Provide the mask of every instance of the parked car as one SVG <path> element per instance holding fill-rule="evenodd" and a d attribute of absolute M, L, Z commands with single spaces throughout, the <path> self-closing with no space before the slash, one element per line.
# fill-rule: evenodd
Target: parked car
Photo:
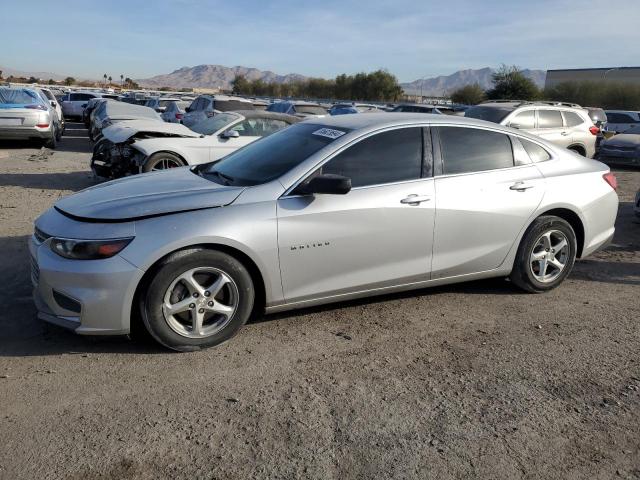
<path fill-rule="evenodd" d="M 636 111 L 614 110 L 607 110 L 605 111 L 608 121 L 608 130 L 615 133 L 620 133 L 639 124 L 640 124 L 640 112 Z"/>
<path fill-rule="evenodd" d="M 82 116 L 82 120 L 86 128 L 89 129 L 91 124 L 91 115 L 95 109 L 99 106 L 100 103 L 108 101 L 109 99 L 101 97 L 95 97 L 88 101 L 85 108 L 84 108 Z"/>
<path fill-rule="evenodd" d="M 190 128 L 199 122 L 213 116 L 217 113 L 222 112 L 241 110 L 245 111 L 254 109 L 252 102 L 242 98 L 223 95 L 203 95 L 196 98 L 189 107 L 186 108 L 182 121 L 183 124 Z"/>
<path fill-rule="evenodd" d="M 185 110 L 190 104 L 192 102 L 180 100 L 172 101 L 167 104 L 164 111 L 161 115 L 162 119 L 166 122 L 173 123 L 181 123 L 184 116 Z"/>
<path fill-rule="evenodd" d="M 44 93 L 35 88 L 9 87 L 0 87 L 0 140 L 34 140 L 43 142 L 46 147 L 54 149 L 62 134 L 63 128 L 54 106 Z"/>
<path fill-rule="evenodd" d="M 163 113 L 170 102 L 180 101 L 180 99 L 176 97 L 155 97 L 147 100 L 143 105 L 147 107 L 152 108 L 159 113 Z"/>
<path fill-rule="evenodd" d="M 91 98 L 99 98 L 103 96 L 99 93 L 93 92 L 85 92 L 79 91 L 77 92 L 70 92 L 63 96 L 62 99 L 61 106 L 64 117 L 76 119 L 81 119 L 83 114 L 84 109 Z"/>
<path fill-rule="evenodd" d="M 375 105 L 359 103 L 352 102 L 354 103 L 337 103 L 332 105 L 329 110 L 329 115 L 357 114 L 355 113 L 376 113 L 384 111 Z"/>
<path fill-rule="evenodd" d="M 154 110 L 144 106 L 120 102 L 106 101 L 98 105 L 91 116 L 91 124 L 89 130 L 89 136 L 92 141 L 96 141 L 100 139 L 103 129 L 107 127 L 122 121 L 140 119 L 162 122 L 160 115 Z"/>
<path fill-rule="evenodd" d="M 280 130 L 299 121 L 298 117 L 261 111 L 244 111 L 220 113 L 201 122 L 189 129 L 184 126 L 165 123 L 157 125 L 147 121 L 123 122 L 103 130 L 104 139 L 95 145 L 91 166 L 96 175 L 107 178 L 116 178 L 127 175 L 190 165 L 195 165 L 217 160 L 246 145 Z"/>
<path fill-rule="evenodd" d="M 437 114 L 441 114 L 437 107 L 433 105 L 417 104 L 402 104 L 393 108 L 390 112 L 396 113 L 400 112 L 407 113 L 414 113 Z"/>
<path fill-rule="evenodd" d="M 297 116 L 301 118 L 306 118 L 310 117 L 321 118 L 328 115 L 328 110 L 316 103 L 301 101 L 279 101 L 271 104 L 267 107 L 267 111 L 276 113 L 280 113 Z"/>
<path fill-rule="evenodd" d="M 213 346 L 232 338 L 255 310 L 273 312 L 397 291 L 491 277 L 509 277 L 513 284 L 529 292 L 546 292 L 560 285 L 571 271 L 576 258 L 585 258 L 612 239 L 618 206 L 615 178 L 606 165 L 587 159 L 525 132 L 466 118 L 385 113 L 328 117 L 301 122 L 232 153 L 218 162 L 136 176 L 90 188 L 63 199 L 37 219 L 30 245 L 35 299 L 40 318 L 84 334 L 127 334 L 138 319 L 156 341 L 172 349 L 186 351 Z"/>
<path fill-rule="evenodd" d="M 65 127 L 66 127 L 62 110 L 60 103 L 56 97 L 51 89 L 47 88 L 40 87 L 37 89 L 45 95 L 45 99 L 55 111 L 60 125 L 60 135 L 64 134 Z"/>
<path fill-rule="evenodd" d="M 472 107 L 465 112 L 465 117 L 486 120 L 515 128 L 536 135 L 557 145 L 566 148 L 589 158 L 594 157 L 597 136 L 600 132 L 599 128 L 594 125 L 587 112 L 577 104 L 562 104 L 555 102 L 490 101 Z"/>
<path fill-rule="evenodd" d="M 632 166 L 640 166 L 640 123 L 636 126 L 628 129 L 621 133 L 602 141 L 600 147 L 598 159 L 608 164 L 618 164 Z"/>
<path fill-rule="evenodd" d="M 595 126 L 599 128 L 599 131 L 596 137 L 596 154 L 599 152 L 600 145 L 604 138 L 604 133 L 607 129 L 608 120 L 605 112 L 602 108 L 596 107 L 584 107 Z"/>

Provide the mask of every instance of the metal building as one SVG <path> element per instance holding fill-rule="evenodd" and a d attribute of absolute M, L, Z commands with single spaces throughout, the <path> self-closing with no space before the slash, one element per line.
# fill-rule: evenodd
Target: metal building
<path fill-rule="evenodd" d="M 640 85 L 640 67 L 610 67 L 608 68 L 563 69 L 555 70 L 548 70 L 546 77 L 545 87 L 552 87 L 560 83 L 567 82 L 607 82 L 624 83 Z"/>

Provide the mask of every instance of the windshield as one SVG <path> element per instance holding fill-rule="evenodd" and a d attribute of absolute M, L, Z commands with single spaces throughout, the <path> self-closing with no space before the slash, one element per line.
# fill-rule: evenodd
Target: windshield
<path fill-rule="evenodd" d="M 295 109 L 297 113 L 301 114 L 318 115 L 326 115 L 327 111 L 323 107 L 319 106 L 309 105 L 295 105 Z"/>
<path fill-rule="evenodd" d="M 484 120 L 496 123 L 500 123 L 510 112 L 511 114 L 512 109 L 500 108 L 481 106 L 475 106 L 465 111 L 465 117 L 466 117 Z"/>
<path fill-rule="evenodd" d="M 220 113 L 199 122 L 194 125 L 191 129 L 197 133 L 204 135 L 211 135 L 240 118 L 238 115 L 227 113 Z"/>
<path fill-rule="evenodd" d="M 166 107 L 171 103 L 175 102 L 175 100 L 171 100 L 170 99 L 166 100 L 159 100 L 159 107 L 164 108 L 162 107 Z"/>
<path fill-rule="evenodd" d="M 229 185 L 250 186 L 262 184 L 278 178 L 336 139 L 345 134 L 349 130 L 342 128 L 338 129 L 324 128 L 320 125 L 314 124 L 301 123 L 286 128 L 232 153 L 216 163 L 204 165 L 199 172 L 215 182 Z"/>

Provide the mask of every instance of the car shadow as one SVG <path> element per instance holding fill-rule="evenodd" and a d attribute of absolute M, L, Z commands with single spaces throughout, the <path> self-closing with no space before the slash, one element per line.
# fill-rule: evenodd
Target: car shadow
<path fill-rule="evenodd" d="M 99 183 L 89 171 L 77 171 L 76 172 L 60 173 L 4 173 L 0 174 L 0 186 L 11 186 L 36 189 L 55 190 L 63 190 L 78 191 Z"/>

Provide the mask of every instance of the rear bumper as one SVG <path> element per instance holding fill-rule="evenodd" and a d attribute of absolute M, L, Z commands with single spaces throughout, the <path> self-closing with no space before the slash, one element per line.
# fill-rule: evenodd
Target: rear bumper
<path fill-rule="evenodd" d="M 31 139 L 29 138 L 47 139 L 51 138 L 51 126 L 44 128 L 40 128 L 33 126 L 35 127 L 0 127 L 0 139 L 10 140 Z"/>

